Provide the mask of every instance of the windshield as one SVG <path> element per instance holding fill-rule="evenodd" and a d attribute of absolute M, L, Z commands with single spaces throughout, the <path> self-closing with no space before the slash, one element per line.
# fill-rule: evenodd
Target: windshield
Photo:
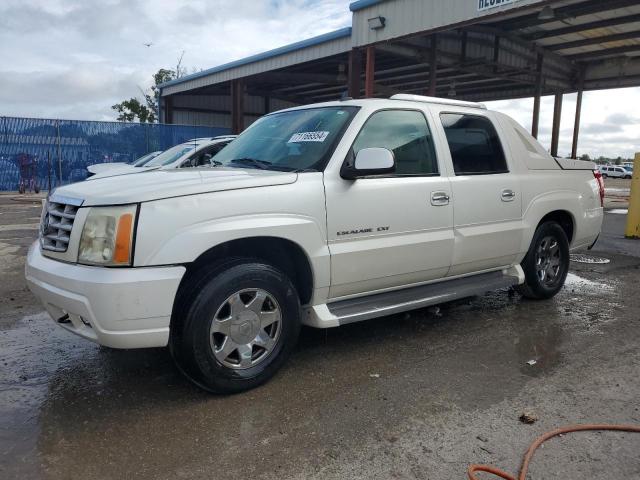
<path fill-rule="evenodd" d="M 319 171 L 323 169 L 335 146 L 359 107 L 345 106 L 347 107 L 326 107 L 297 110 L 268 115 L 258 120 L 248 129 L 213 158 L 215 165 L 229 167 L 262 169 L 286 171 L 301 171 L 306 170 Z"/>
<path fill-rule="evenodd" d="M 197 145 L 185 145 L 181 144 L 170 148 L 166 150 L 150 161 L 144 165 L 148 167 L 163 166 L 172 163 L 181 157 L 185 154 L 195 149 Z"/>
<path fill-rule="evenodd" d="M 131 162 L 131 165 L 138 167 L 143 165 L 149 161 L 153 158 L 158 155 L 158 152 L 151 152 Z"/>

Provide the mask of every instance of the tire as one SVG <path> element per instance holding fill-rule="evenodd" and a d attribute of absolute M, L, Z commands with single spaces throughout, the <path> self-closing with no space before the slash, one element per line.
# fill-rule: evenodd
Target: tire
<path fill-rule="evenodd" d="M 222 394 L 236 393 L 256 387 L 270 379 L 286 361 L 297 341 L 300 329 L 300 303 L 295 287 L 283 272 L 258 260 L 236 258 L 200 271 L 182 289 L 172 324 L 169 346 L 173 357 L 180 371 L 195 384 L 207 391 Z"/>
<path fill-rule="evenodd" d="M 608 178 L 608 175 L 606 173 L 602 173 L 602 177 L 604 178 Z"/>
<path fill-rule="evenodd" d="M 525 274 L 525 283 L 515 288 L 525 297 L 532 299 L 549 299 L 556 295 L 563 286 L 569 269 L 569 245 L 567 237 L 561 226 L 555 222 L 545 222 L 537 228 L 529 249 L 521 264 Z"/>

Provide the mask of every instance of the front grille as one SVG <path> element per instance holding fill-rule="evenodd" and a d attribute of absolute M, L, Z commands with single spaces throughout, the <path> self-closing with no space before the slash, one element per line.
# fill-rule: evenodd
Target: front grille
<path fill-rule="evenodd" d="M 52 196 L 46 202 L 42 218 L 40 230 L 41 245 L 43 249 L 56 252 L 66 252 L 67 250 L 73 225 L 77 211 L 83 201 L 70 198 L 60 198 Z"/>

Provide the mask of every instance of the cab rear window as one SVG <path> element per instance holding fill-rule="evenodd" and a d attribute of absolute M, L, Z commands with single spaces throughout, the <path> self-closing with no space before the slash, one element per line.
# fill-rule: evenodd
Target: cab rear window
<path fill-rule="evenodd" d="M 440 117 L 446 136 L 453 163 L 455 175 L 473 175 L 507 173 L 508 171 L 505 155 L 496 130 L 490 120 L 483 116 L 455 113 L 441 113 Z"/>

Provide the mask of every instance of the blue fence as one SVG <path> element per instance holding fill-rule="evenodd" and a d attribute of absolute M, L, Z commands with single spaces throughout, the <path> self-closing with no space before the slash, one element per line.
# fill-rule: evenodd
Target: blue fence
<path fill-rule="evenodd" d="M 111 162 L 130 162 L 147 153 L 165 149 L 193 138 L 229 134 L 229 129 L 212 127 L 180 125 L 38 119 L 30 118 L 0 117 L 0 190 L 17 191 L 21 181 L 26 183 L 27 187 L 36 185 L 42 189 L 83 180 L 87 174 L 86 166 L 93 164 Z"/>

